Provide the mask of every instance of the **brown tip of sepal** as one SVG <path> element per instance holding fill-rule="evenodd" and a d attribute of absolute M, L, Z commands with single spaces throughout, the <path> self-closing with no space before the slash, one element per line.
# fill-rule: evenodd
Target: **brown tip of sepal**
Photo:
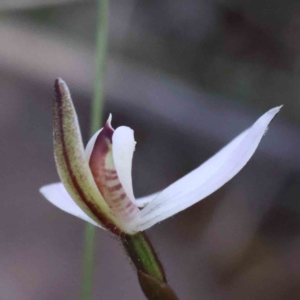
<path fill-rule="evenodd" d="M 158 281 L 158 280 L 141 271 L 138 271 L 138 277 L 140 285 L 144 293 L 148 300 L 179 300 L 175 293 L 172 289 L 167 283 Z"/>
<path fill-rule="evenodd" d="M 55 93 L 55 97 L 56 101 L 61 102 L 65 96 L 70 97 L 70 93 L 67 85 L 63 79 L 59 78 L 58 77 L 55 81 L 54 86 Z"/>

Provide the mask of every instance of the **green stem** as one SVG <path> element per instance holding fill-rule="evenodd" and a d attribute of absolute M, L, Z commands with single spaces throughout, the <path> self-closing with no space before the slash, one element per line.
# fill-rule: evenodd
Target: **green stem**
<path fill-rule="evenodd" d="M 128 254 L 136 267 L 139 280 L 142 289 L 147 298 L 151 300 L 179 300 L 167 282 L 164 271 L 154 249 L 145 233 L 141 232 L 134 235 L 123 235 L 121 238 L 124 246 Z M 94 95 L 91 113 L 91 135 L 99 129 L 102 123 L 102 119 L 104 76 L 106 60 L 108 25 L 108 0 L 98 0 L 98 16 L 97 37 L 96 60 L 96 75 L 94 89 Z M 85 235 L 84 266 L 83 281 L 82 300 L 90 300 L 92 296 L 92 279 L 94 263 L 94 244 L 96 227 L 89 224 L 86 227 Z"/>
<path fill-rule="evenodd" d="M 92 136 L 100 127 L 102 123 L 102 117 L 103 99 L 104 95 L 103 91 L 104 83 L 104 76 L 106 60 L 108 27 L 108 8 L 109 4 L 108 0 L 98 0 L 98 18 L 96 42 L 96 63 L 94 91 L 94 96 L 91 109 L 91 127 L 90 131 Z M 87 223 L 85 233 L 84 265 L 83 275 L 82 298 L 84 300 L 90 300 L 92 296 L 92 279 L 94 263 L 94 244 L 96 227 Z"/>
<path fill-rule="evenodd" d="M 143 232 L 140 232 L 134 235 L 125 235 L 121 238 L 125 249 L 127 253 L 132 260 L 138 271 L 142 271 L 142 272 L 147 274 L 161 282 L 166 282 L 166 277 L 162 265 L 159 260 L 157 255 L 147 235 Z"/>
<path fill-rule="evenodd" d="M 98 130 L 102 124 L 102 116 L 104 92 L 104 76 L 106 64 L 107 43 L 108 37 L 108 28 L 109 8 L 109 4 L 108 0 L 98 0 L 98 20 L 96 42 L 96 62 L 94 92 L 94 96 L 92 105 L 91 116 L 91 134 L 93 134 Z"/>
<path fill-rule="evenodd" d="M 92 224 L 87 224 L 85 230 L 85 239 L 84 260 L 83 280 L 82 293 L 82 298 L 83 300 L 87 300 L 91 299 L 92 295 L 92 279 L 93 275 L 94 257 L 94 242 L 96 230 L 95 232 L 95 226 L 91 225 Z"/>
<path fill-rule="evenodd" d="M 140 285 L 147 299 L 152 300 L 179 300 L 175 293 L 172 289 L 168 284 L 166 278 L 164 270 L 152 245 L 147 235 L 143 232 L 140 232 L 134 235 L 130 235 L 124 234 L 121 238 L 124 247 L 127 253 L 131 259 L 137 270 L 137 273 Z"/>

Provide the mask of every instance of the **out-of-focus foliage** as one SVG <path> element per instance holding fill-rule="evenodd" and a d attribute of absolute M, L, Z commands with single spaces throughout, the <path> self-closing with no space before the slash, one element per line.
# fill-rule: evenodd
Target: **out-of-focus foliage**
<path fill-rule="evenodd" d="M 2 10 L 6 10 L 27 9 L 35 9 L 42 6 L 46 6 L 59 5 L 63 4 L 77 2 L 82 1 L 84 0 L 1 0 L 0 5 L 0 9 Z"/>

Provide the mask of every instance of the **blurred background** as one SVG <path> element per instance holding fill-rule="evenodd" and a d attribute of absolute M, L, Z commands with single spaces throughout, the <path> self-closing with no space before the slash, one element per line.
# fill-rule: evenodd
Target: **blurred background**
<path fill-rule="evenodd" d="M 142 196 L 162 189 L 200 164 L 252 123 L 269 108 L 284 104 L 284 108 L 272 123 L 257 152 L 239 175 L 210 197 L 148 231 L 165 267 L 169 281 L 182 300 L 254 299 L 300 299 L 300 138 L 299 134 L 300 126 L 300 2 L 293 0 L 238 0 L 151 0 L 110 0 L 109 45 L 107 71 L 105 81 L 105 119 L 112 112 L 114 126 L 125 125 L 134 128 L 137 144 L 133 168 L 133 181 L 136 196 Z M 17 300 L 80 299 L 81 286 L 84 222 L 60 211 L 46 202 L 38 192 L 39 186 L 58 181 L 53 158 L 52 141 L 52 107 L 54 78 L 60 76 L 69 84 L 77 110 L 85 142 L 89 139 L 89 117 L 94 78 L 96 11 L 96 1 L 40 0 L 1 0 L 0 5 L 0 131 L 1 135 L 0 244 L 0 298 Z M 94 282 L 94 299 L 144 299 L 133 270 L 120 244 L 104 231 L 98 230 L 96 242 L 96 260 Z"/>

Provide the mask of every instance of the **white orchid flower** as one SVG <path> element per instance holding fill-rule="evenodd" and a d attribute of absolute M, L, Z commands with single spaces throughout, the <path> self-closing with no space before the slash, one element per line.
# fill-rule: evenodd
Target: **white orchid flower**
<path fill-rule="evenodd" d="M 173 215 L 189 207 L 213 193 L 231 179 L 242 169 L 252 156 L 257 148 L 270 122 L 279 111 L 281 107 L 272 108 L 258 119 L 250 128 L 243 132 L 211 158 L 197 168 L 162 191 L 146 197 L 135 199 L 133 191 L 131 174 L 133 153 L 135 148 L 135 143 L 133 130 L 123 125 L 114 130 L 111 125 L 111 115 L 104 127 L 94 134 L 84 150 L 76 114 L 67 85 L 62 79 L 57 79 L 55 84 L 56 96 L 54 104 L 54 149 L 57 168 L 62 183 L 56 183 L 44 186 L 39 190 L 50 202 L 59 208 L 92 224 L 109 230 L 114 233 L 119 235 L 123 233 L 132 234 L 143 231 Z"/>

